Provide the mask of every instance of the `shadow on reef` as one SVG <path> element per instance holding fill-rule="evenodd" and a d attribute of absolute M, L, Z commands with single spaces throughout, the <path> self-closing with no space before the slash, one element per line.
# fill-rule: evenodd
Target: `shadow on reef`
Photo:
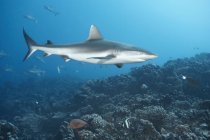
<path fill-rule="evenodd" d="M 149 64 L 141 67 L 134 68 L 127 74 L 119 75 L 100 80 L 88 81 L 84 83 L 75 83 L 69 80 L 63 79 L 47 79 L 39 81 L 21 83 L 23 84 L 16 86 L 8 84 L 1 87 L 1 95 L 3 98 L 0 104 L 1 119 L 8 119 L 0 122 L 0 139 L 16 139 L 43 140 L 131 140 L 206 140 L 210 139 L 210 54 L 204 53 L 191 58 L 178 59 L 169 61 L 162 66 Z M 77 130 L 78 137 L 74 138 L 75 130 L 68 127 L 71 119 L 80 119 L 88 123 L 87 127 L 82 128 Z M 10 118 L 6 114 L 11 116 Z M 6 121 L 12 122 L 12 124 Z"/>

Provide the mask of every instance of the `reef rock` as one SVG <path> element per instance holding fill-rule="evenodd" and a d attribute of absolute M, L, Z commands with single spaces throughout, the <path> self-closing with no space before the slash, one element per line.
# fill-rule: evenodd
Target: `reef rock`
<path fill-rule="evenodd" d="M 0 120 L 0 140 L 17 140 L 19 139 L 17 135 L 19 130 L 18 129 L 16 126 L 11 123 L 4 120 Z"/>

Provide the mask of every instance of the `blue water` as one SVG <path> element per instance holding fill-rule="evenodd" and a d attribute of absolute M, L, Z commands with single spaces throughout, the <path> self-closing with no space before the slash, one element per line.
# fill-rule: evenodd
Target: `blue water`
<path fill-rule="evenodd" d="M 41 139 L 52 140 L 62 140 L 68 137 L 79 140 L 75 134 L 79 132 L 78 137 L 88 136 L 98 140 L 123 139 L 156 139 L 160 138 L 164 139 L 210 139 L 210 113 L 209 109 L 210 103 L 210 66 L 210 12 L 210 0 L 84 0 L 0 0 L 0 139 L 18 139 L 37 140 Z M 102 65 L 79 62 L 74 60 L 66 62 L 59 56 L 43 57 L 43 52 L 37 51 L 26 62 L 22 61 L 28 50 L 23 34 L 23 29 L 39 44 L 45 44 L 49 39 L 55 44 L 70 44 L 87 40 L 90 27 L 93 23 L 97 26 L 105 39 L 131 44 L 158 55 L 158 58 L 141 63 L 125 64 L 122 68 L 118 68 L 114 65 Z M 75 132 L 69 127 L 71 121 L 76 118 L 87 121 L 88 127 Z M 59 15 L 55 16 L 52 12 L 45 10 L 45 6 L 50 6 Z M 40 75 L 31 73 L 33 69 L 42 71 Z M 192 57 L 192 58 L 176 60 L 174 59 Z"/>
<path fill-rule="evenodd" d="M 41 78 L 44 76 L 39 76 L 27 73 L 33 66 L 45 71 L 44 77 L 56 77 L 68 76 L 77 79 L 96 79 L 128 72 L 131 67 L 140 66 L 143 64 L 150 63 L 162 65 L 165 62 L 170 59 L 189 57 L 201 52 L 210 52 L 210 0 L 161 0 L 157 1 L 153 0 L 104 0 L 106 1 L 92 0 L 85 1 L 79 0 L 28 0 L 2 0 L 0 6 L 0 51 L 6 52 L 7 56 L 0 59 L 0 74 L 1 82 L 10 81 L 17 82 L 30 77 Z M 119 69 L 112 65 L 104 66 L 73 61 L 66 63 L 58 56 L 52 56 L 42 59 L 47 63 L 43 63 L 36 58 L 37 55 L 42 55 L 42 52 L 36 52 L 25 62 L 21 61 L 27 52 L 27 46 L 22 34 L 23 27 L 37 43 L 44 44 L 48 39 L 57 44 L 65 44 L 87 40 L 90 24 L 95 24 L 100 30 L 104 38 L 136 45 L 152 52 L 158 54 L 158 58 L 144 63 L 130 64 L 124 66 L 123 68 Z M 43 8 L 45 4 L 54 8 L 54 10 L 59 12 L 59 15 L 55 16 L 51 13 Z M 38 20 L 38 24 L 24 18 L 25 15 L 30 15 L 34 17 Z M 57 73 L 57 66 L 61 66 L 61 74 Z M 12 68 L 12 72 L 6 72 L 4 68 Z"/>

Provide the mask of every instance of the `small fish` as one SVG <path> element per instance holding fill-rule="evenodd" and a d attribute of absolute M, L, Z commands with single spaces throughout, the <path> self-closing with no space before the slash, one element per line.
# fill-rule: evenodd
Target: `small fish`
<path fill-rule="evenodd" d="M 142 84 L 141 87 L 141 89 L 147 89 L 149 87 L 145 84 Z"/>
<path fill-rule="evenodd" d="M 41 76 L 45 74 L 45 71 L 37 68 L 33 68 L 31 69 L 27 72 L 34 74 L 38 75 L 36 76 Z"/>
<path fill-rule="evenodd" d="M 59 75 L 61 72 L 60 68 L 61 67 L 57 66 L 57 71 Z"/>
<path fill-rule="evenodd" d="M 136 119 L 134 117 L 130 117 L 124 120 L 126 121 L 123 123 L 123 127 L 126 127 L 128 130 L 130 127 L 130 121 L 128 120 L 132 119 Z"/>
<path fill-rule="evenodd" d="M 78 129 L 83 128 L 89 124 L 85 121 L 80 119 L 75 119 L 71 120 L 71 121 L 68 126 L 70 128 L 74 129 Z"/>
<path fill-rule="evenodd" d="M 75 119 L 71 120 L 67 127 L 73 129 L 74 136 L 76 140 L 81 140 L 81 138 L 78 132 L 78 128 L 79 129 L 86 127 L 88 124 L 89 123 L 85 121 L 80 119 Z M 93 119 L 89 120 L 92 121 L 92 120 Z"/>
<path fill-rule="evenodd" d="M 44 58 L 40 56 L 36 56 L 36 59 L 43 63 L 47 63 L 42 59 Z"/>
<path fill-rule="evenodd" d="M 128 121 L 129 119 L 128 117 L 125 121 L 126 128 L 129 128 L 130 124 Z"/>
<path fill-rule="evenodd" d="M 44 5 L 44 9 L 48 11 L 56 16 L 60 13 L 56 11 L 55 12 L 54 8 L 48 5 Z"/>
<path fill-rule="evenodd" d="M 25 15 L 24 18 L 35 23 L 38 23 L 38 21 L 34 16 L 30 15 Z"/>
<path fill-rule="evenodd" d="M 186 76 L 182 75 L 182 79 L 185 80 L 186 80 Z"/>
<path fill-rule="evenodd" d="M 7 55 L 8 54 L 3 51 L 0 51 L 0 58 L 6 57 Z"/>
<path fill-rule="evenodd" d="M 13 72 L 13 69 L 11 67 L 7 67 L 3 70 L 6 72 Z"/>

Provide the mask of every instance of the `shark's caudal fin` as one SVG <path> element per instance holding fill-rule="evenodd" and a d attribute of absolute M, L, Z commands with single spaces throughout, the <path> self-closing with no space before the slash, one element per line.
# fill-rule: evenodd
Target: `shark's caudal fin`
<path fill-rule="evenodd" d="M 35 46 L 37 46 L 36 42 L 26 33 L 24 29 L 23 30 L 23 34 L 28 47 L 28 51 L 23 60 L 24 61 L 27 59 L 36 51 Z"/>

